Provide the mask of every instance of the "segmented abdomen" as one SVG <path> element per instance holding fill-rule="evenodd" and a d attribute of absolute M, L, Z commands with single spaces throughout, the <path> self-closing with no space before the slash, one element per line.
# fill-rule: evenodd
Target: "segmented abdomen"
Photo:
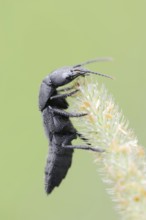
<path fill-rule="evenodd" d="M 76 138 L 76 130 L 73 126 L 69 118 L 67 117 L 61 116 L 54 113 L 53 112 L 53 107 L 49 106 L 43 110 L 43 120 L 46 133 L 47 136 L 49 140 L 49 149 L 47 161 L 45 169 L 45 189 L 47 194 L 51 193 L 52 190 L 61 183 L 62 180 L 66 175 L 70 166 L 71 166 L 72 160 L 73 149 L 68 149 L 64 148 L 63 144 L 67 145 L 71 145 L 71 141 Z M 60 100 L 59 105 L 60 107 L 62 103 L 62 107 L 66 108 L 67 102 L 64 100 Z M 63 105 L 65 101 L 66 105 Z"/>
<path fill-rule="evenodd" d="M 62 180 L 66 175 L 70 166 L 71 166 L 72 160 L 73 149 L 66 149 L 56 145 L 55 146 L 51 145 L 49 148 L 49 152 L 45 169 L 45 189 L 47 194 L 51 193 L 51 191 L 55 188 L 53 187 L 59 186 Z"/>

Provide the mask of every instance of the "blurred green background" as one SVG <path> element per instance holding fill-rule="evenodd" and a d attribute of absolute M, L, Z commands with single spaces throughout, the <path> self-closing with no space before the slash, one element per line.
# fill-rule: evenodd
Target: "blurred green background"
<path fill-rule="evenodd" d="M 0 88 L 1 112 L 1 132 L 0 145 L 1 149 L 0 160 L 1 185 L 0 200 L 0 219 L 7 220 L 39 220 L 43 219 L 62 220 L 71 220 L 78 219 L 82 220 L 97 219 L 109 219 L 116 220 L 118 217 L 114 210 L 114 206 L 106 192 L 105 187 L 102 183 L 94 165 L 92 155 L 87 152 L 76 151 L 74 156 L 73 165 L 69 171 L 67 178 L 63 181 L 59 188 L 56 188 L 48 198 L 44 192 L 43 174 L 47 152 L 47 140 L 44 134 L 40 112 L 38 110 L 38 92 L 41 81 L 48 73 L 57 68 L 62 66 L 75 64 L 95 57 L 110 56 L 116 59 L 111 63 L 100 63 L 92 65 L 88 68 L 114 76 L 116 79 L 113 81 L 97 78 L 101 83 L 104 82 L 109 90 L 114 96 L 117 103 L 119 104 L 139 139 L 141 145 L 146 145 L 145 130 L 145 121 L 146 103 L 144 97 L 146 90 L 145 84 L 146 78 L 146 24 L 146 0 L 141 0 L 137 1 L 127 0 L 120 1 L 114 0 L 92 0 L 88 1 L 78 0 L 71 1 L 27 0 L 0 0 L 0 27 L 1 31 L 0 36 L 0 63 L 1 84 Z"/>

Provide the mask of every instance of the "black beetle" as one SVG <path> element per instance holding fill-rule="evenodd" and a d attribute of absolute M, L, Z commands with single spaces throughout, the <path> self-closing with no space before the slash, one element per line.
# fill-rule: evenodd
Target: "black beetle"
<path fill-rule="evenodd" d="M 104 151 L 96 147 L 96 149 L 91 147 L 86 138 L 81 135 L 74 127 L 72 123 L 69 118 L 72 117 L 78 117 L 85 116 L 87 113 L 69 113 L 65 111 L 68 107 L 68 102 L 67 104 L 66 98 L 75 94 L 79 90 L 75 90 L 71 87 L 64 88 L 60 90 L 56 90 L 60 87 L 69 83 L 75 79 L 80 76 L 86 76 L 90 74 L 95 74 L 106 77 L 111 78 L 110 76 L 96 72 L 91 71 L 87 69 L 83 68 L 84 65 L 95 62 L 100 61 L 109 61 L 111 58 L 98 58 L 73 66 L 63 67 L 54 71 L 45 78 L 42 82 L 40 87 L 39 98 L 39 108 L 42 113 L 45 130 L 49 141 L 49 152 L 45 169 L 45 189 L 47 194 L 51 193 L 52 190 L 61 183 L 62 179 L 66 176 L 68 170 L 71 165 L 72 159 L 73 149 L 77 148 L 80 149 L 90 150 L 100 152 Z M 78 136 L 86 142 L 86 145 L 72 145 L 71 142 Z M 59 93 L 66 91 L 68 93 Z"/>

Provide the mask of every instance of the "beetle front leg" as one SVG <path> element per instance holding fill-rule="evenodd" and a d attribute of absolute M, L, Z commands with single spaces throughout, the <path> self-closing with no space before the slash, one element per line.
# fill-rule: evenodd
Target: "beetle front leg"
<path fill-rule="evenodd" d="M 62 92 L 71 90 L 75 87 L 73 86 L 71 87 L 66 87 L 62 89 L 57 89 L 58 92 Z"/>
<path fill-rule="evenodd" d="M 75 90 L 69 93 L 61 94 L 55 95 L 51 97 L 50 96 L 50 100 L 61 98 L 66 98 L 73 95 L 79 91 L 78 89 Z"/>

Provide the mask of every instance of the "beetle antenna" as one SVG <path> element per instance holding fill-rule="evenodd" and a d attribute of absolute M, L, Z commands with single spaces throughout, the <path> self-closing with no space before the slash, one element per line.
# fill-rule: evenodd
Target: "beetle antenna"
<path fill-rule="evenodd" d="M 85 73 L 89 74 L 87 73 L 91 74 L 89 73 L 94 74 L 105 77 L 112 79 L 114 78 L 108 75 L 104 74 L 103 74 L 99 72 L 96 72 L 88 70 L 84 70 L 82 71 L 83 75 Z"/>
<path fill-rule="evenodd" d="M 114 60 L 110 57 L 100 57 L 102 58 L 97 58 L 90 60 L 84 62 L 76 65 L 72 67 L 75 67 L 73 68 L 80 67 L 91 63 L 98 62 L 103 62 L 110 61 Z"/>

